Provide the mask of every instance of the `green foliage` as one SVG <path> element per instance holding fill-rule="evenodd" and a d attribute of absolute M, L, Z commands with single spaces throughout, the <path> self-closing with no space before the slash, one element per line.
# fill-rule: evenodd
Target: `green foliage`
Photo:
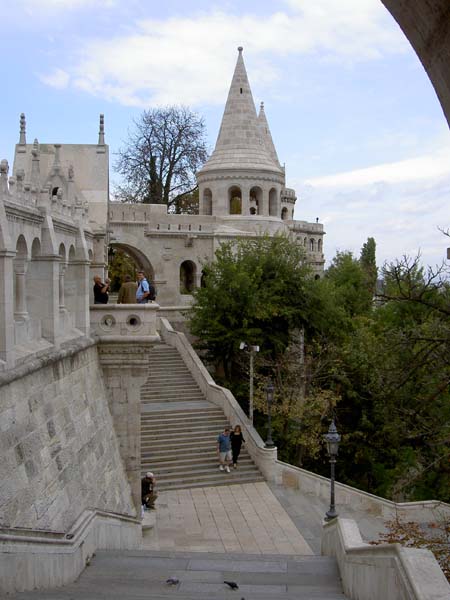
<path fill-rule="evenodd" d="M 323 474 L 328 474 L 329 465 L 320 443 L 333 413 L 342 438 L 337 468 L 339 481 L 398 501 L 434 498 L 450 502 L 450 288 L 447 268 L 424 271 L 418 260 L 403 259 L 383 268 L 383 291 L 374 298 L 373 288 L 376 277 L 375 242 L 370 237 L 357 260 L 348 252 L 338 252 L 322 280 L 314 280 L 305 266 L 301 249 L 285 237 L 262 237 L 222 245 L 217 254 L 217 261 L 205 267 L 206 286 L 197 292 L 190 330 L 201 339 L 210 360 L 223 367 L 224 383 L 231 388 L 243 407 L 247 408 L 248 386 L 248 359 L 238 348 L 241 341 L 261 346 L 255 365 L 255 422 L 264 436 L 266 425 L 266 401 L 264 389 L 269 377 L 276 383 L 273 412 L 273 436 L 282 459 Z"/>
<path fill-rule="evenodd" d="M 372 304 L 373 292 L 368 288 L 366 273 L 360 261 L 354 258 L 351 252 L 340 252 L 338 251 L 326 273 L 326 277 L 331 281 L 335 288 L 336 301 L 342 306 L 350 318 L 360 315 L 366 314 L 371 310 Z"/>
<path fill-rule="evenodd" d="M 311 290 L 314 281 L 309 277 L 309 269 L 305 266 L 303 249 L 283 235 L 272 237 L 265 235 L 256 238 L 240 240 L 222 244 L 216 253 L 215 262 L 204 266 L 205 286 L 197 290 L 191 321 L 191 332 L 202 340 L 208 351 L 209 358 L 217 364 L 222 364 L 229 378 L 233 363 L 240 363 L 242 356 L 238 355 L 240 341 L 259 345 L 263 352 L 275 355 L 284 351 L 289 342 L 289 331 L 291 327 L 300 327 L 307 319 L 308 307 L 312 297 Z"/>
<path fill-rule="evenodd" d="M 121 250 L 111 247 L 109 251 L 109 256 L 108 273 L 111 283 L 111 291 L 115 292 L 119 291 L 121 285 L 124 281 L 125 275 L 130 275 L 134 281 L 136 278 L 136 273 L 137 269 L 134 262 L 126 253 Z"/>

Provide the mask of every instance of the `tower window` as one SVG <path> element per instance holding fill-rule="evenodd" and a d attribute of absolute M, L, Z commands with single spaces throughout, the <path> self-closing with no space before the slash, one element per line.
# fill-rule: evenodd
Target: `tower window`
<path fill-rule="evenodd" d="M 243 93 L 243 89 L 241 86 L 240 91 L 241 95 Z"/>

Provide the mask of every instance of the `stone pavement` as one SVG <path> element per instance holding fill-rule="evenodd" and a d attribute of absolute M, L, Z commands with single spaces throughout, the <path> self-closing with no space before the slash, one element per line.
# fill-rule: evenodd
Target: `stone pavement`
<path fill-rule="evenodd" d="M 179 490 L 169 490 L 161 492 L 157 501 L 157 517 L 154 529 L 144 533 L 143 548 L 149 550 L 163 550 L 224 553 L 229 552 L 259 554 L 312 555 L 314 552 L 283 507 L 265 482 Z"/>

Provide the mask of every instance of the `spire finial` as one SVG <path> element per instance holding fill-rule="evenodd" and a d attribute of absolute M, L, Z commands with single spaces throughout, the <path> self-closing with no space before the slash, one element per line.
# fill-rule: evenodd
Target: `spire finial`
<path fill-rule="evenodd" d="M 239 46 L 238 49 L 239 54 L 241 54 L 243 50 L 243 46 Z"/>
<path fill-rule="evenodd" d="M 99 132 L 98 145 L 105 145 L 104 128 L 104 114 L 100 114 L 99 128 Z"/>
<path fill-rule="evenodd" d="M 260 109 L 263 110 L 264 110 L 264 103 L 262 100 L 260 104 Z"/>
<path fill-rule="evenodd" d="M 22 145 L 26 145 L 26 118 L 24 113 L 21 113 L 20 118 L 20 131 L 19 144 Z"/>

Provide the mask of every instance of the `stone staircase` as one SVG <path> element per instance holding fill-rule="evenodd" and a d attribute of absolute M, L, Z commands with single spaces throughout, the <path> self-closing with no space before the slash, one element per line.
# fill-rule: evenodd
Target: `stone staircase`
<path fill-rule="evenodd" d="M 150 360 L 149 376 L 141 391 L 142 410 L 141 417 L 141 466 L 142 474 L 149 470 L 156 474 L 159 490 L 212 486 L 263 481 L 263 477 L 244 448 L 240 453 L 238 469 L 229 473 L 219 472 L 216 445 L 217 437 L 227 423 L 226 417 L 221 409 L 207 401 L 176 349 L 162 344 L 153 348 Z"/>
<path fill-rule="evenodd" d="M 99 552 L 75 583 L 56 590 L 28 592 L 15 595 L 15 600 L 145 600 L 162 600 L 169 598 L 184 600 L 294 600 L 345 600 L 335 560 L 327 557 L 315 556 L 190 553 L 180 552 L 162 552 L 137 550 L 125 552 Z M 224 580 L 237 582 L 239 589 L 234 591 L 224 584 Z M 166 579 L 170 577 L 178 578 L 179 584 L 167 586 Z"/>

